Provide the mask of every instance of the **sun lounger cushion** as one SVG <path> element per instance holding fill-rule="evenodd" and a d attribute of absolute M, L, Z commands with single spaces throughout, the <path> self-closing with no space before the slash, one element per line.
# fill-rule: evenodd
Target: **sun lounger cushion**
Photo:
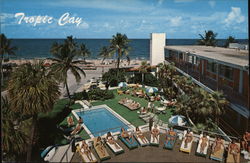
<path fill-rule="evenodd" d="M 153 139 L 153 135 L 151 133 L 150 141 L 150 145 L 159 146 L 160 134 L 157 136 L 157 140 L 155 139 Z M 160 130 L 159 125 L 157 128 Z M 152 129 L 153 129 L 153 128 L 152 127 Z"/>
<path fill-rule="evenodd" d="M 111 158 L 107 151 L 105 147 L 104 148 L 104 153 L 105 153 L 104 155 L 101 151 L 101 146 L 99 145 L 97 145 L 97 138 L 94 138 L 94 148 L 100 159 L 100 160 L 104 160 L 109 159 Z"/>
<path fill-rule="evenodd" d="M 134 136 L 136 140 L 137 140 L 141 147 L 142 146 L 143 147 L 149 145 L 149 142 L 145 136 L 146 143 L 144 142 L 138 137 L 136 133 L 135 132 Z M 141 130 L 140 127 L 139 129 Z"/>
<path fill-rule="evenodd" d="M 184 132 L 184 137 L 181 144 L 180 151 L 190 153 L 191 151 L 193 140 L 192 138 L 192 140 L 189 144 L 188 142 L 186 149 L 185 146 L 185 136 L 187 133 L 186 129 Z M 193 134 L 191 131 L 190 133 L 193 135 Z"/>
<path fill-rule="evenodd" d="M 168 139 L 167 144 L 165 140 L 164 144 L 164 148 L 169 149 L 171 149 L 172 150 L 176 141 L 177 137 L 177 135 L 175 136 L 167 135 L 168 137 L 172 137 L 175 139 L 173 140 L 172 140 L 169 141 Z"/>
<path fill-rule="evenodd" d="M 221 146 L 221 149 L 218 151 L 214 153 L 212 152 L 210 156 L 211 159 L 218 161 L 223 161 L 224 150 L 224 146 Z"/>
<path fill-rule="evenodd" d="M 117 145 L 119 148 L 118 150 L 114 144 L 111 144 L 106 140 L 106 143 L 108 146 L 112 151 L 113 152 L 116 154 L 119 154 L 124 152 L 123 148 L 117 143 Z M 106 138 L 106 134 L 104 135 L 105 137 Z"/>
<path fill-rule="evenodd" d="M 208 140 L 207 145 L 204 149 L 204 150 L 205 151 L 201 152 L 201 146 L 203 134 L 200 134 L 200 138 L 198 144 L 196 152 L 197 155 L 206 156 L 207 154 L 208 149 L 209 145 L 209 136 L 206 136 Z"/>
<path fill-rule="evenodd" d="M 125 139 L 119 135 L 119 139 L 130 149 L 133 149 L 138 147 L 138 143 L 134 140 L 134 142 L 131 137 L 130 142 L 130 143 Z"/>
<path fill-rule="evenodd" d="M 234 163 L 234 159 L 232 153 L 231 155 L 228 149 L 228 155 L 226 161 L 228 163 Z M 240 151 L 237 155 L 237 162 L 235 163 L 240 163 Z M 240 144 L 238 143 L 234 143 L 237 144 L 240 148 Z"/>
<path fill-rule="evenodd" d="M 82 148 L 81 150 L 82 142 L 77 143 L 80 145 L 77 147 L 77 153 L 78 151 L 81 156 L 84 162 L 97 162 L 97 160 L 93 153 L 91 151 L 91 154 L 93 161 L 89 160 L 86 154 L 84 152 Z M 88 143 L 87 140 L 86 143 Z"/>

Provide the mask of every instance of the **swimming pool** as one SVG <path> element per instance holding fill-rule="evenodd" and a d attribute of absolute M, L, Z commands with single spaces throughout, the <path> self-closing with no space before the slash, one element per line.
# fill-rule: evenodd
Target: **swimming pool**
<path fill-rule="evenodd" d="M 90 110 L 83 111 L 79 110 L 74 113 L 78 116 L 77 119 L 80 117 L 83 119 L 83 123 L 85 130 L 91 132 L 88 134 L 92 137 L 91 135 L 95 136 L 93 137 L 100 136 L 107 133 L 109 131 L 114 133 L 120 131 L 121 127 L 126 128 L 124 129 L 129 129 L 129 127 L 130 123 L 128 122 L 112 110 L 106 106 L 102 106 L 104 105 L 90 109 Z"/>

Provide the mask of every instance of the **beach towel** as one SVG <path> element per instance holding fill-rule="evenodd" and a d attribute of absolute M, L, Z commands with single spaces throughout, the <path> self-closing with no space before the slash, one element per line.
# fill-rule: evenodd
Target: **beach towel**
<path fill-rule="evenodd" d="M 228 155 L 226 161 L 228 163 L 235 163 L 234 159 L 232 154 L 229 153 L 229 149 L 228 151 Z M 240 163 L 240 151 L 237 155 L 237 162 L 236 163 L 239 163 Z M 240 144 L 238 143 L 234 143 L 237 144 L 240 148 Z"/>
<path fill-rule="evenodd" d="M 175 144 L 177 138 L 177 134 L 176 136 L 172 136 L 168 134 L 167 133 L 167 137 L 174 138 L 174 140 L 168 140 L 166 144 L 166 140 L 164 143 L 164 147 L 165 149 L 169 149 L 172 150 Z M 174 131 L 176 132 L 175 129 Z"/>
<path fill-rule="evenodd" d="M 150 145 L 157 146 L 159 146 L 160 134 L 157 136 L 157 140 L 153 138 L 153 136 L 151 133 L 150 144 Z M 159 126 L 157 126 L 157 129 L 160 130 Z M 154 127 L 153 127 L 151 131 L 152 131 Z"/>
<path fill-rule="evenodd" d="M 97 160 L 93 153 L 91 151 L 91 154 L 93 161 L 89 160 L 89 159 L 86 154 L 85 154 L 83 149 L 81 149 L 82 143 L 83 142 L 78 142 L 80 143 L 76 143 L 80 145 L 78 146 L 76 151 L 80 154 L 84 162 L 97 162 Z M 85 142 L 88 143 L 88 141 Z"/>
<path fill-rule="evenodd" d="M 206 157 L 208 151 L 209 143 L 209 136 L 206 136 L 208 140 L 207 145 L 204 149 L 202 153 L 201 150 L 201 146 L 203 134 L 200 134 L 200 138 L 198 144 L 196 152 L 197 155 L 204 156 Z"/>
<path fill-rule="evenodd" d="M 131 137 L 129 141 L 131 142 L 126 141 L 128 140 L 122 137 L 120 136 L 122 135 L 119 135 L 119 139 L 130 149 L 133 149 L 138 147 L 138 144 L 135 140 L 134 141 Z"/>
<path fill-rule="evenodd" d="M 211 159 L 218 161 L 223 161 L 224 149 L 224 145 L 223 147 L 222 145 L 220 150 L 216 152 L 212 152 L 210 156 Z"/>
<path fill-rule="evenodd" d="M 187 144 L 186 148 L 185 145 L 185 141 L 186 137 L 185 137 L 187 133 L 186 129 L 184 132 L 184 137 L 181 144 L 180 151 L 188 153 L 192 152 L 191 151 L 193 141 L 194 137 L 191 142 Z M 193 132 L 189 132 L 192 134 L 193 136 Z"/>
<path fill-rule="evenodd" d="M 104 145 L 103 144 L 101 145 L 97 143 L 97 138 L 93 138 L 94 144 L 94 148 L 99 157 L 101 161 L 106 160 L 111 158 L 106 149 Z M 104 155 L 102 152 L 102 147 L 104 151 Z"/>
<path fill-rule="evenodd" d="M 118 154 L 120 154 L 124 152 L 123 148 L 117 143 L 117 146 L 120 148 L 115 148 L 117 147 L 113 144 L 111 144 L 107 141 L 109 140 L 106 140 L 106 143 L 108 146 L 112 151 L 113 152 L 117 155 Z M 107 134 L 105 134 L 104 136 L 106 139 Z"/>

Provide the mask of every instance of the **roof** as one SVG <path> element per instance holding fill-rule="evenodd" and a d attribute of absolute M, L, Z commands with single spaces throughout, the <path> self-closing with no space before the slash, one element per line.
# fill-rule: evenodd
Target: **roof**
<path fill-rule="evenodd" d="M 192 55 L 194 55 L 198 56 L 202 58 L 215 60 L 223 62 L 230 63 L 230 64 L 245 67 L 249 67 L 249 63 L 248 61 L 249 55 L 249 51 L 247 50 L 240 50 L 225 48 L 220 47 L 204 46 L 193 45 L 189 46 L 185 45 L 183 45 L 178 46 L 165 46 L 165 49 L 173 50 L 183 52 L 188 52 Z"/>

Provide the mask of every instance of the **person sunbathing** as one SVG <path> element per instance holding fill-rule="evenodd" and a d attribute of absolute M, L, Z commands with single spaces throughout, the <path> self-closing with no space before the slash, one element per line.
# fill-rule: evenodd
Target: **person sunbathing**
<path fill-rule="evenodd" d="M 235 143 L 235 139 L 234 141 L 233 139 L 229 146 L 229 153 L 233 155 L 234 162 L 236 163 L 238 158 L 238 154 L 240 153 L 240 147 Z"/>
<path fill-rule="evenodd" d="M 83 120 L 80 116 L 78 122 L 79 124 L 83 123 Z"/>
<path fill-rule="evenodd" d="M 134 142 L 132 138 L 132 134 L 129 134 L 128 131 L 127 131 L 123 128 L 121 128 L 121 137 L 125 139 L 126 140 L 131 144 Z M 132 142 L 129 140 L 132 139 Z"/>
<path fill-rule="evenodd" d="M 67 122 L 69 127 L 74 125 L 74 122 L 72 116 L 71 116 L 67 118 Z"/>
<path fill-rule="evenodd" d="M 152 129 L 151 133 L 153 137 L 153 142 L 154 142 L 156 138 L 157 142 L 159 142 L 158 137 L 158 136 L 160 133 L 159 129 L 158 129 L 156 124 L 155 124 L 153 129 Z"/>
<path fill-rule="evenodd" d="M 92 155 L 89 147 L 85 140 L 83 140 L 82 143 L 81 149 L 83 149 L 83 153 L 81 150 L 81 152 L 87 156 L 90 161 L 93 161 Z"/>
<path fill-rule="evenodd" d="M 220 149 L 221 151 L 222 145 L 224 148 L 224 141 L 218 136 L 215 141 L 213 147 L 212 152 L 213 154 L 219 151 Z"/>
<path fill-rule="evenodd" d="M 192 133 L 188 130 L 185 136 L 185 140 L 184 143 L 185 141 L 184 148 L 187 148 L 187 144 L 192 142 L 193 138 L 193 137 Z"/>
<path fill-rule="evenodd" d="M 79 132 L 82 128 L 81 123 L 78 123 L 74 130 L 71 132 L 71 135 L 73 135 Z"/>
<path fill-rule="evenodd" d="M 243 136 L 243 141 L 241 142 L 242 146 L 244 152 L 248 151 L 250 154 L 250 133 L 246 131 L 244 135 Z"/>
<path fill-rule="evenodd" d="M 147 108 L 145 107 L 141 107 L 140 112 L 140 114 L 144 114 L 147 113 Z"/>
<path fill-rule="evenodd" d="M 201 139 L 201 144 L 200 153 L 204 153 L 204 150 L 208 144 L 208 139 L 205 133 L 203 133 L 203 135 Z"/>
<path fill-rule="evenodd" d="M 108 142 L 109 143 L 113 145 L 115 145 L 116 150 L 117 149 L 121 149 L 120 148 L 116 142 L 113 136 L 112 136 L 110 132 L 108 132 L 106 138 L 106 139 Z"/>
<path fill-rule="evenodd" d="M 99 145 L 100 152 L 101 152 L 104 157 L 106 153 L 105 152 L 105 148 L 102 141 L 100 136 L 98 136 L 96 142 L 95 147 L 98 147 Z"/>
<path fill-rule="evenodd" d="M 147 143 L 147 139 L 146 138 L 143 134 L 139 128 L 140 127 L 136 127 L 136 133 L 137 137 L 141 139 L 143 143 Z"/>
<path fill-rule="evenodd" d="M 172 146 L 173 145 L 176 135 L 176 133 L 171 126 L 170 130 L 167 131 L 166 138 L 166 144 L 167 144 L 169 140 Z"/>

